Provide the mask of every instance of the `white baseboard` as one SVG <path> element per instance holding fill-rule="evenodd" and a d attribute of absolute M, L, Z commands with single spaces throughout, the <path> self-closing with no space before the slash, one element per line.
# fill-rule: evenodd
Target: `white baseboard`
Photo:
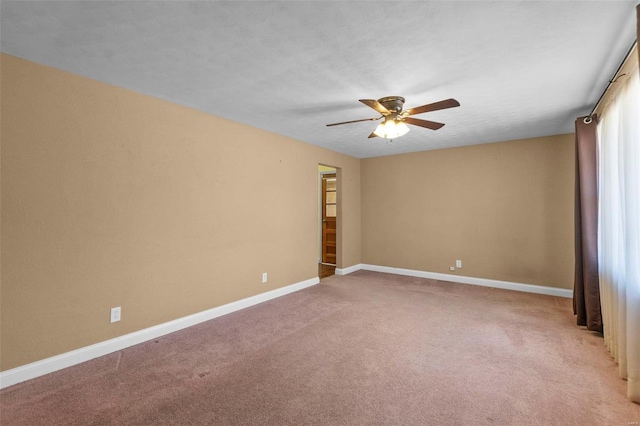
<path fill-rule="evenodd" d="M 0 389 L 81 363 L 179 330 L 261 303 L 301 290 L 319 283 L 319 277 L 310 279 L 240 300 L 224 305 L 174 320 L 85 347 L 11 369 L 0 373 Z"/>
<path fill-rule="evenodd" d="M 349 271 L 339 275 L 343 275 L 360 270 L 364 270 L 424 278 L 435 279 L 445 281 L 503 289 L 547 295 L 568 298 L 573 298 L 573 290 L 536 285 L 495 280 L 489 279 L 464 276 L 423 271 L 391 267 L 366 264 L 358 264 L 344 270 Z M 338 269 L 335 273 L 338 274 Z"/>
<path fill-rule="evenodd" d="M 360 270 L 362 265 L 361 264 L 357 264 L 346 268 L 336 268 L 335 270 L 335 274 L 338 275 L 346 275 L 356 271 Z"/>
<path fill-rule="evenodd" d="M 141 330 L 95 344 L 18 367 L 0 373 L 0 389 L 81 363 L 174 332 L 212 319 L 310 287 L 319 283 L 319 277 L 310 279 L 191 315 Z M 336 275 L 346 275 L 361 270 L 365 270 L 468 284 L 569 298 L 573 297 L 573 290 L 535 285 L 431 272 L 366 264 L 357 264 L 349 267 L 335 270 Z"/>

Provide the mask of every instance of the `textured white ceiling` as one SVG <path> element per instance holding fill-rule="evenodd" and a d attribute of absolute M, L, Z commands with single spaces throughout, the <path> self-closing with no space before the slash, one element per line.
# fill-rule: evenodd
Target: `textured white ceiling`
<path fill-rule="evenodd" d="M 93 1 L 71 2 L 1 1 L 0 46 L 3 52 L 167 100 L 361 158 L 572 132 L 575 118 L 590 112 L 635 37 L 635 1 L 367 2 L 284 2 L 274 1 L 252 2 L 139 2 Z M 380 138 L 366 139 L 377 123 L 368 122 L 332 127 L 324 124 L 378 116 L 375 112 L 357 101 L 362 98 L 374 99 L 391 95 L 405 96 L 407 108 L 454 97 L 462 107 L 416 116 L 425 119 L 444 122 L 446 126 L 436 131 L 415 127 L 405 136 L 391 142 Z"/>

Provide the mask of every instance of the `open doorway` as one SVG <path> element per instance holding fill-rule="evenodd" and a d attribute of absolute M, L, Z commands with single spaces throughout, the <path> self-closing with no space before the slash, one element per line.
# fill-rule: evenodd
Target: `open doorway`
<path fill-rule="evenodd" d="M 336 168 L 328 166 L 319 165 L 319 182 L 320 190 L 319 217 L 320 243 L 318 259 L 318 272 L 321 279 L 329 276 L 334 275 L 337 261 L 337 240 L 338 192 L 337 172 Z"/>

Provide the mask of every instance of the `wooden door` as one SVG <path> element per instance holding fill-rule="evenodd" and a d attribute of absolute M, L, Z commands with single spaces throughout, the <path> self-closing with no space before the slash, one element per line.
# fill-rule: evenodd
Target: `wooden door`
<path fill-rule="evenodd" d="M 336 228 L 337 206 L 337 186 L 336 173 L 331 174 L 326 174 L 322 176 L 322 263 L 336 264 Z"/>

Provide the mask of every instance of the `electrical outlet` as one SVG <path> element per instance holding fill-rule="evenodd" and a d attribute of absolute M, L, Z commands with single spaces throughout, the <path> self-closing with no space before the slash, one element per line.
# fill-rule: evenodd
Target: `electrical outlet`
<path fill-rule="evenodd" d="M 456 268 L 454 266 L 450 266 L 449 269 L 451 271 L 455 271 Z"/>
<path fill-rule="evenodd" d="M 121 320 L 121 307 L 114 307 L 116 308 L 111 308 L 110 315 L 110 323 L 112 323 L 117 322 Z"/>
<path fill-rule="evenodd" d="M 462 261 L 460 260 L 456 260 L 456 268 L 462 268 Z"/>
<path fill-rule="evenodd" d="M 267 271 L 266 273 L 265 271 L 262 275 L 262 283 L 267 283 L 268 279 Z"/>

